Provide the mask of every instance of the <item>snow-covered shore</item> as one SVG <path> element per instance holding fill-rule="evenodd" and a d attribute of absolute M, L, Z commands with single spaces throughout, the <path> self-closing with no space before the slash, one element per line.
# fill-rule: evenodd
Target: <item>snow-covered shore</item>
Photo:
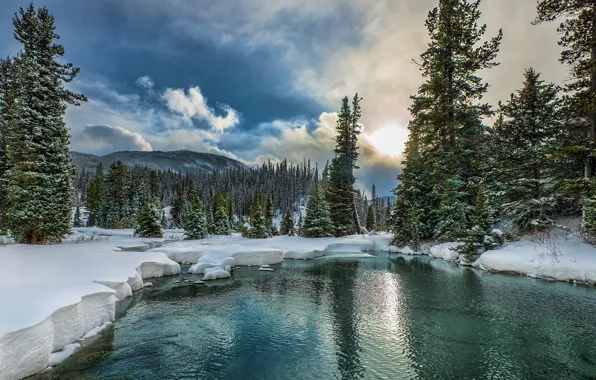
<path fill-rule="evenodd" d="M 485 252 L 478 259 L 473 266 L 487 271 L 517 273 L 532 277 L 560 281 L 572 281 L 596 284 L 596 248 L 577 239 L 557 240 L 548 244 L 540 244 L 530 241 L 524 241 L 509 243 L 499 249 Z"/>
<path fill-rule="evenodd" d="M 44 370 L 50 363 L 50 355 L 54 352 L 71 347 L 73 343 L 95 328 L 115 319 L 115 303 L 143 287 L 143 279 L 180 273 L 180 266 L 161 252 L 125 252 L 117 250 L 122 238 L 89 243 L 41 246 L 7 245 L 0 248 L 0 304 L 2 308 L 0 315 L 0 380 L 22 378 Z"/>
<path fill-rule="evenodd" d="M 133 291 L 141 289 L 145 279 L 180 273 L 179 262 L 218 262 L 232 256 L 236 265 L 267 265 L 280 263 L 285 259 L 310 259 L 326 255 L 333 256 L 387 250 L 391 235 L 350 236 L 343 238 L 330 238 L 312 239 L 284 236 L 267 239 L 245 239 L 238 235 L 193 241 L 181 241 L 162 246 L 164 239 L 134 239 L 132 230 L 108 230 L 93 228 L 79 228 L 68 238 L 66 244 L 42 246 L 8 245 L 0 247 L 0 304 L 4 307 L 0 317 L 0 380 L 23 378 L 42 371 L 57 360 L 65 358 L 78 348 L 77 340 L 114 320 L 116 302 L 132 295 Z M 171 236 L 178 239 L 182 231 L 172 231 Z"/>
<path fill-rule="evenodd" d="M 231 236 L 218 236 L 200 240 L 174 242 L 163 247 L 152 250 L 163 252 L 171 259 L 177 262 L 198 263 L 202 257 L 209 256 L 211 261 L 216 261 L 228 256 L 236 259 L 236 265 L 248 266 L 271 265 L 280 263 L 285 259 L 295 259 L 306 260 L 324 256 L 337 255 L 347 253 L 355 253 L 379 251 L 387 251 L 392 235 L 357 235 L 338 238 L 308 238 L 293 236 L 279 236 L 267 239 L 247 239 L 235 234 Z"/>
<path fill-rule="evenodd" d="M 471 266 L 486 271 L 500 273 L 515 273 L 535 278 L 541 278 L 549 280 L 572 282 L 582 282 L 596 285 L 596 247 L 587 244 L 576 238 L 560 238 L 541 243 L 527 240 L 506 243 L 500 248 L 484 252 Z M 389 246 L 388 251 L 407 255 L 426 255 L 456 263 L 461 263 L 461 256 L 453 249 L 463 243 L 448 242 L 439 244 L 424 244 L 420 250 L 415 252 L 408 247 Z"/>

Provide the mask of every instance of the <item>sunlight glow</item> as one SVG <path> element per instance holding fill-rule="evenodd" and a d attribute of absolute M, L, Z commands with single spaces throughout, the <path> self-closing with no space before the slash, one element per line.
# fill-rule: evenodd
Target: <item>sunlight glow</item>
<path fill-rule="evenodd" d="M 369 137 L 369 139 L 374 148 L 381 153 L 392 156 L 398 156 L 402 154 L 404 149 L 405 143 L 408 138 L 408 132 L 406 128 L 403 128 L 396 125 L 389 125 L 373 132 Z"/>

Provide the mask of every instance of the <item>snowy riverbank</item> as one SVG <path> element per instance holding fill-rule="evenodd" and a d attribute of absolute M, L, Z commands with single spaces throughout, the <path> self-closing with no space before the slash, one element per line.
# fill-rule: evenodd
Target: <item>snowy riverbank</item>
<path fill-rule="evenodd" d="M 550 280 L 570 282 L 582 282 L 596 285 L 596 247 L 587 244 L 576 238 L 558 238 L 547 243 L 543 243 L 527 240 L 506 243 L 500 248 L 483 253 L 471 266 L 490 272 L 512 273 Z M 453 249 L 463 243 L 451 242 L 437 244 L 424 244 L 419 251 L 415 252 L 408 247 L 400 248 L 393 246 L 388 247 L 389 252 L 410 255 L 426 255 L 452 262 L 461 263 L 461 256 Z"/>
<path fill-rule="evenodd" d="M 117 246 L 125 241 L 140 243 L 137 238 L 104 240 L 90 243 L 37 246 L 11 245 L 0 247 L 0 302 L 2 309 L 0 316 L 0 380 L 22 378 L 44 370 L 50 363 L 52 352 L 71 349 L 76 341 L 92 330 L 114 319 L 116 302 L 127 297 L 143 286 L 143 279 L 177 274 L 181 271 L 179 265 L 160 252 L 127 252 L 117 251 Z"/>
<path fill-rule="evenodd" d="M 387 234 L 377 235 L 357 235 L 338 238 L 308 238 L 293 236 L 279 236 L 267 239 L 246 239 L 237 234 L 230 236 L 218 236 L 205 239 L 174 242 L 162 247 L 151 250 L 163 252 L 171 259 L 180 263 L 198 263 L 202 258 L 214 260 L 221 259 L 228 256 L 232 257 L 236 260 L 236 264 L 246 266 L 271 265 L 280 263 L 285 259 L 293 259 L 306 260 L 326 256 L 336 256 L 344 254 L 352 254 L 387 250 L 392 236 Z"/>
<path fill-rule="evenodd" d="M 133 291 L 141 289 L 145 279 L 180 273 L 179 262 L 218 262 L 227 257 L 233 257 L 236 265 L 267 265 L 280 263 L 285 259 L 310 259 L 322 256 L 358 255 L 379 250 L 387 250 L 391 235 L 352 236 L 341 238 L 310 239 L 284 236 L 267 239 L 245 239 L 238 235 L 216 237 L 194 241 L 179 241 L 163 246 L 164 239 L 134 239 L 132 230 L 109 230 L 93 228 L 78 228 L 65 244 L 42 246 L 8 245 L 0 247 L 0 304 L 4 307 L 0 317 L 0 380 L 21 378 L 40 372 L 57 361 L 70 355 L 78 347 L 76 342 L 87 334 L 114 320 L 116 302 L 130 296 Z M 174 241 L 180 238 L 182 231 L 167 231 Z"/>
<path fill-rule="evenodd" d="M 568 240 L 555 240 L 553 244 L 540 244 L 530 241 L 523 241 L 505 244 L 501 249 L 485 252 L 472 266 L 491 272 L 511 272 L 549 280 L 583 282 L 596 285 L 596 248 L 577 239 Z"/>

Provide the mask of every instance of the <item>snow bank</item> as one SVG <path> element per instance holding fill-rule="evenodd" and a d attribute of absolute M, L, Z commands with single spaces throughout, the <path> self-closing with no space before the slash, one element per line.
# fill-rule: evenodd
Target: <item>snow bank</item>
<path fill-rule="evenodd" d="M 265 264 L 269 265 L 281 263 L 285 259 L 313 259 L 329 254 L 370 252 L 380 250 L 387 250 L 392 235 L 357 235 L 340 238 L 308 238 L 292 236 L 279 236 L 268 239 L 246 239 L 236 234 L 228 237 L 221 236 L 200 240 L 175 242 L 159 249 L 171 259 L 178 262 L 184 262 L 199 263 L 204 255 L 214 258 L 207 260 L 213 262 L 227 256 L 233 257 L 240 266 L 256 266 Z"/>
<path fill-rule="evenodd" d="M 51 353 L 61 350 L 82 337 L 86 333 L 114 319 L 116 302 L 142 287 L 144 278 L 157 277 L 179 273 L 180 266 L 161 252 L 128 252 L 116 251 L 118 243 L 117 238 L 115 242 L 105 241 L 90 243 L 37 246 L 13 245 L 0 247 L 0 304 L 2 308 L 0 315 L 0 379 L 18 379 L 40 372 L 49 365 Z"/>
<path fill-rule="evenodd" d="M 596 284 L 596 248 L 576 239 L 570 240 L 555 240 L 553 245 L 543 245 L 528 241 L 523 241 L 506 244 L 502 248 L 484 252 L 472 266 L 488 271 L 501 272 L 513 272 L 537 278 L 551 279 L 561 281 L 576 281 Z"/>
<path fill-rule="evenodd" d="M 463 242 L 448 242 L 439 244 L 430 247 L 429 256 L 439 258 L 449 261 L 456 261 L 460 255 L 455 249 L 460 246 L 464 244 Z"/>

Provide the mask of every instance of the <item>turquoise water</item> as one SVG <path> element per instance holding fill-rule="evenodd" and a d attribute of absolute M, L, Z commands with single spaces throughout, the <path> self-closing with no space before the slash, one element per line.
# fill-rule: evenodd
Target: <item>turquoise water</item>
<path fill-rule="evenodd" d="M 587 379 L 596 377 L 596 290 L 589 287 L 552 283 L 526 278 L 490 274 L 427 258 L 392 257 L 379 252 L 374 258 L 316 260 L 309 262 L 287 261 L 275 268 L 275 272 L 259 272 L 254 268 L 240 268 L 232 279 L 201 286 L 173 283 L 181 277 L 156 280 L 154 287 L 127 301 L 134 304 L 125 313 L 126 304 L 120 305 L 120 318 L 98 343 L 76 355 L 52 375 L 57 378 L 106 379 L 542 379 Z"/>

